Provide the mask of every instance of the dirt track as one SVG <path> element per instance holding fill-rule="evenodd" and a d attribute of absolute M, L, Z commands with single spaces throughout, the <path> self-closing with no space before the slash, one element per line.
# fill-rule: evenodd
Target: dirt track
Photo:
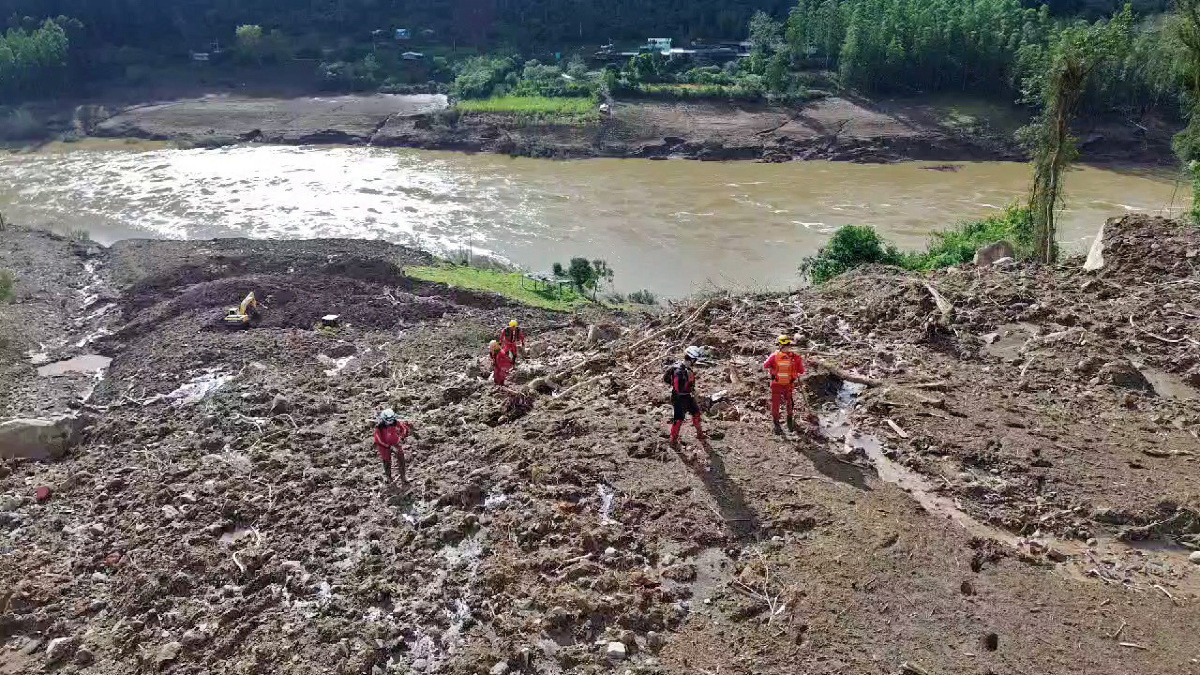
<path fill-rule="evenodd" d="M 649 318 L 597 314 L 574 318 L 510 307 L 497 299 L 409 282 L 397 268 L 423 258 L 404 249 L 351 242 L 128 242 L 100 252 L 37 233 L 5 232 L 0 265 L 18 270 L 20 303 L 0 316 L 6 372 L 19 393 L 41 386 L 24 356 L 24 325 L 46 318 L 70 334 L 54 358 L 95 349 L 115 359 L 82 411 L 95 417 L 84 444 L 62 463 L 0 463 L 0 639 L 0 673 L 49 671 L 46 639 L 74 636 L 60 670 L 102 673 L 166 672 L 717 673 L 1180 673 L 1200 670 L 1200 566 L 1187 562 L 1188 548 L 1200 546 L 1196 495 L 1200 369 L 1195 231 L 1158 220 L 1131 218 L 1108 229 L 1105 271 L 1084 274 L 1077 260 L 1052 271 L 1034 266 L 943 271 L 927 278 L 956 308 L 943 319 L 920 278 L 874 268 L 801 293 L 714 299 Z M 808 381 L 827 438 L 770 435 L 760 365 L 775 333 L 800 330 L 807 352 L 876 382 L 861 390 L 820 369 Z M 726 392 L 705 417 L 711 440 L 667 447 L 660 368 L 689 342 L 711 349 L 699 375 L 702 393 Z M 585 383 L 565 396 L 511 397 L 482 380 L 479 353 L 493 331 L 515 314 L 534 336 L 517 381 L 542 392 Z M 418 423 L 407 495 L 386 490 L 367 440 L 374 411 L 392 404 Z M 264 326 L 243 332 L 213 330 L 212 320 L 249 287 L 272 297 Z M 92 381 L 80 375 L 42 397 L 11 396 L 4 417 L 62 408 Z M 86 262 L 101 276 L 111 310 L 76 327 L 72 318 L 91 315 L 74 289 L 93 283 Z M 180 386 L 204 375 L 230 378 L 199 403 L 170 397 Z M 607 349 L 583 346 L 588 323 L 609 324 Z M 315 318 L 333 310 L 350 323 L 334 333 L 313 330 Z M 644 336 L 695 315 L 696 320 L 627 351 Z M 70 346 L 102 326 L 113 333 L 83 348 Z M 611 641 L 627 644 L 625 662 L 605 659 Z M 30 498 L 42 483 L 55 492 L 44 506 Z"/>

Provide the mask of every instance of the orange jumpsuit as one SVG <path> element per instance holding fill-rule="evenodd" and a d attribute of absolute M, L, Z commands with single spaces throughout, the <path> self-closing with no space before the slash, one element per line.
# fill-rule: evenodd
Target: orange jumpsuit
<path fill-rule="evenodd" d="M 802 358 L 797 353 L 782 351 L 777 351 L 769 357 L 763 366 L 771 375 L 771 396 L 772 416 L 776 423 L 780 423 L 780 412 L 781 404 L 786 404 L 787 415 L 789 419 L 793 417 L 794 405 L 794 400 L 793 396 L 796 380 L 806 372 Z"/>

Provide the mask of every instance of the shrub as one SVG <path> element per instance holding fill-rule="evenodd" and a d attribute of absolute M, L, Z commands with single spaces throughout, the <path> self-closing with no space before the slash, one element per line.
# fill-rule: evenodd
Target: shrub
<path fill-rule="evenodd" d="M 631 303 L 646 305 L 657 305 L 657 299 L 655 294 L 648 290 L 644 289 L 643 290 L 635 291 L 628 295 L 628 299 Z"/>
<path fill-rule="evenodd" d="M 0 269 L 0 303 L 10 303 L 14 298 L 14 294 L 13 290 L 15 283 L 15 278 L 12 271 L 5 269 Z"/>
<path fill-rule="evenodd" d="M 897 264 L 901 262 L 902 256 L 893 245 L 887 243 L 874 228 L 869 226 L 848 225 L 840 228 L 826 245 L 820 249 L 816 255 L 804 259 L 799 269 L 815 284 L 820 284 L 855 267 L 871 263 Z"/>
<path fill-rule="evenodd" d="M 497 87 L 504 83 L 506 76 L 516 67 L 512 59 L 506 58 L 475 57 L 465 61 L 460 65 L 455 79 L 451 87 L 451 94 L 457 99 L 475 99 L 486 98 L 496 93 Z"/>

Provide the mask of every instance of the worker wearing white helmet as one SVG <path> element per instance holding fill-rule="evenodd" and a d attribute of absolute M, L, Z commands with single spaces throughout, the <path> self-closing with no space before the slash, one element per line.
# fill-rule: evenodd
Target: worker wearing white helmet
<path fill-rule="evenodd" d="M 695 375 L 694 366 L 703 356 L 703 349 L 697 346 L 688 346 L 685 351 L 683 360 L 671 366 L 664 374 L 663 379 L 665 383 L 671 386 L 671 396 L 673 408 L 673 415 L 670 433 L 670 443 L 678 446 L 680 429 L 687 415 L 691 414 L 698 439 L 703 439 L 704 435 L 701 424 L 701 412 L 695 398 Z"/>

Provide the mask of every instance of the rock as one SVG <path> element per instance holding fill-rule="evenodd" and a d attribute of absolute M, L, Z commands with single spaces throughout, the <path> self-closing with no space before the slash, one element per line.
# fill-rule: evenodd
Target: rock
<path fill-rule="evenodd" d="M 180 641 L 186 646 L 190 648 L 194 648 L 202 645 L 207 642 L 208 636 L 203 632 L 194 628 L 192 628 L 185 632 Z"/>
<path fill-rule="evenodd" d="M 626 646 L 629 652 L 635 652 L 637 647 L 636 634 L 630 630 L 622 630 L 619 636 L 619 641 Z"/>
<path fill-rule="evenodd" d="M 1200 565 L 1200 551 L 1196 551 L 1191 553 L 1188 560 L 1194 564 Z"/>
<path fill-rule="evenodd" d="M 8 496 L 0 497 L 0 511 L 16 511 L 22 504 L 21 499 L 15 496 Z"/>
<path fill-rule="evenodd" d="M 506 675 L 510 669 L 508 663 L 505 661 L 500 661 L 493 665 L 493 666 L 490 670 L 490 675 Z"/>
<path fill-rule="evenodd" d="M 182 515 L 178 508 L 171 505 L 165 505 L 160 509 L 165 519 L 169 521 L 173 521 L 179 519 Z"/>
<path fill-rule="evenodd" d="M 65 416 L 52 419 L 12 419 L 0 423 L 0 459 L 9 459 L 22 458 L 39 460 L 60 459 L 78 442 L 83 424 L 82 418 Z"/>
<path fill-rule="evenodd" d="M 589 346 L 594 346 L 610 342 L 620 336 L 620 329 L 613 325 L 608 324 L 594 325 L 589 326 L 585 343 Z"/>
<path fill-rule="evenodd" d="M 968 580 L 964 580 L 960 586 L 960 592 L 965 596 L 971 596 L 975 595 L 975 590 L 972 584 Z"/>
<path fill-rule="evenodd" d="M 1009 241 L 1001 240 L 980 248 L 976 252 L 973 261 L 974 265 L 981 267 L 991 266 L 1000 259 L 1014 257 L 1014 250 L 1013 246 Z"/>
<path fill-rule="evenodd" d="M 1126 359 L 1117 359 L 1106 364 L 1098 371 L 1101 381 L 1108 382 L 1118 387 L 1141 391 L 1153 391 L 1153 387 L 1143 374 Z"/>
<path fill-rule="evenodd" d="M 608 643 L 605 652 L 606 658 L 612 661 L 620 661 L 627 658 L 627 650 L 626 645 L 620 642 L 614 641 Z"/>
<path fill-rule="evenodd" d="M 88 648 L 81 648 L 75 653 L 74 662 L 75 664 L 81 666 L 87 666 L 93 663 L 94 659 L 94 655 Z"/>
<path fill-rule="evenodd" d="M 103 535 L 106 531 L 106 526 L 102 523 L 97 522 L 90 525 L 87 527 L 89 533 L 95 536 L 99 536 Z"/>
<path fill-rule="evenodd" d="M 291 409 L 291 404 L 290 399 L 282 394 L 276 394 L 272 400 L 269 410 L 270 414 L 277 415 L 288 413 Z"/>
<path fill-rule="evenodd" d="M 688 563 L 683 564 L 674 565 L 663 570 L 661 575 L 665 578 L 680 582 L 689 582 L 695 580 L 697 573 L 697 569 L 695 565 Z"/>
<path fill-rule="evenodd" d="M 645 642 L 647 650 L 651 652 L 656 652 L 661 649 L 664 643 L 662 636 L 658 633 L 654 631 L 648 631 L 645 637 Z"/>
<path fill-rule="evenodd" d="M 75 653 L 79 643 L 78 639 L 74 637 L 62 637 L 50 640 L 47 646 L 46 653 L 48 662 L 53 663 L 57 663 L 65 660 Z"/>
<path fill-rule="evenodd" d="M 156 667 L 161 670 L 162 668 L 176 660 L 183 646 L 180 642 L 171 642 L 162 646 L 159 650 L 155 658 Z"/>
<path fill-rule="evenodd" d="M 1009 268 L 1015 265 L 1016 261 L 1011 257 L 1003 257 L 993 262 L 991 266 L 994 268 L 1005 269 Z"/>
<path fill-rule="evenodd" d="M 1104 237 L 1106 224 L 1102 224 L 1093 242 L 1086 260 L 1082 268 L 1086 271 L 1097 271 L 1103 268 L 1105 263 L 1103 255 L 1104 247 Z"/>

